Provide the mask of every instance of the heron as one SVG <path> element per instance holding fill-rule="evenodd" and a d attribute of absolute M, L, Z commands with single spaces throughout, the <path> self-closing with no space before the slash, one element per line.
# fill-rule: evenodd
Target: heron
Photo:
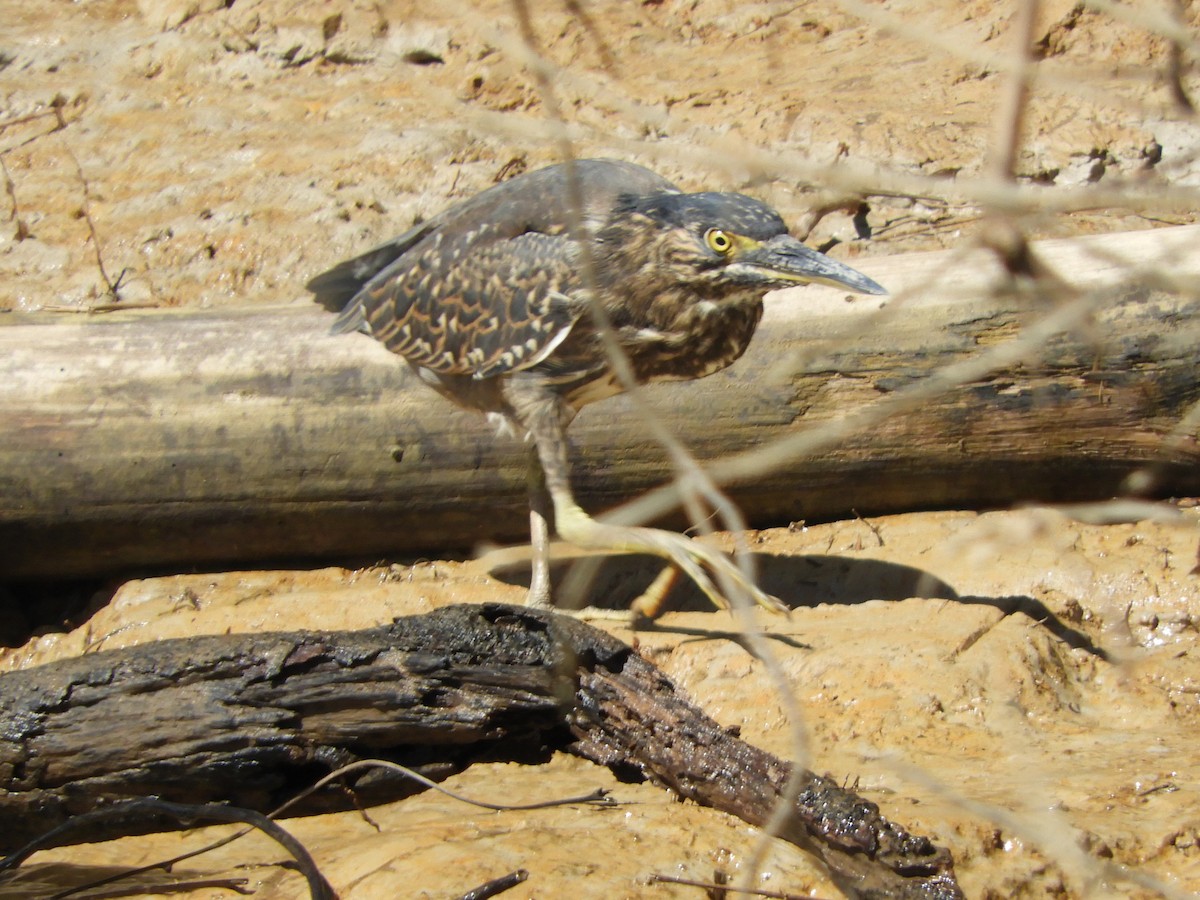
<path fill-rule="evenodd" d="M 762 316 L 764 294 L 782 288 L 818 282 L 866 294 L 885 294 L 885 289 L 861 272 L 809 248 L 790 234 L 782 217 L 771 206 L 739 192 L 686 192 L 651 170 L 623 160 L 589 159 L 554 165 L 514 177 L 456 204 L 388 241 L 313 278 L 307 286 L 321 304 L 340 313 L 332 327 L 333 333 L 366 332 L 407 362 L 424 381 L 459 406 L 498 416 L 531 442 L 529 490 L 532 572 L 527 604 L 540 607 L 552 606 L 549 554 L 551 532 L 580 548 L 656 554 L 692 579 L 716 606 L 728 607 L 728 584 L 768 609 L 785 609 L 779 600 L 764 592 L 724 554 L 678 533 L 655 528 L 622 526 L 597 521 L 578 505 L 571 487 L 567 427 L 583 407 L 627 390 L 604 340 L 603 327 L 617 341 L 637 384 L 705 377 L 729 366 L 744 353 Z M 667 588 L 659 586 L 635 602 L 634 613 L 656 616 Z"/>

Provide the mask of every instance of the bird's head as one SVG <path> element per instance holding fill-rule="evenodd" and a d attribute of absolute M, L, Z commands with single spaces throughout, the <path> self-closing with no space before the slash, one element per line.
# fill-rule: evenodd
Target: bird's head
<path fill-rule="evenodd" d="M 767 204 L 738 193 L 703 192 L 699 193 L 662 193 L 639 197 L 625 196 L 618 201 L 600 237 L 608 252 L 626 259 L 625 272 L 629 271 L 628 261 L 641 260 L 644 266 L 654 266 L 658 275 L 705 295 L 743 294 L 756 289 L 760 296 L 769 290 L 811 283 L 825 284 L 867 294 L 886 294 L 886 290 L 867 276 L 802 244 L 790 235 L 781 216 Z"/>

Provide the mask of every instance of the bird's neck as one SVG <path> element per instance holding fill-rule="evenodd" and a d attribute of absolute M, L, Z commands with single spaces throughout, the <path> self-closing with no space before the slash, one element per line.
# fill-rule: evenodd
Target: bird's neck
<path fill-rule="evenodd" d="M 700 378 L 723 369 L 739 358 L 747 348 L 762 314 L 762 301 L 758 294 L 749 294 L 710 299 L 693 295 L 667 293 L 656 298 L 644 320 L 641 316 L 636 327 L 623 327 L 619 333 L 641 382 Z"/>

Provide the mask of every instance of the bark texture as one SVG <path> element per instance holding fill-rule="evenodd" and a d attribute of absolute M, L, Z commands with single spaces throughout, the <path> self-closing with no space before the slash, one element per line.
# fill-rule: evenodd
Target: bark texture
<path fill-rule="evenodd" d="M 0 677 L 0 819 L 7 824 L 0 839 L 8 850 L 100 805 L 153 795 L 173 803 L 223 803 L 266 811 L 326 770 L 364 756 L 457 767 L 477 757 L 516 758 L 563 748 L 606 765 L 637 771 L 680 795 L 762 825 L 784 789 L 790 764 L 742 742 L 683 699 L 664 675 L 619 641 L 574 619 L 497 604 L 455 606 L 367 631 L 323 634 L 287 633 L 189 638 L 100 653 Z M 960 897 L 948 852 L 884 819 L 875 805 L 808 771 L 782 837 L 820 854 L 852 897 Z M 355 786 L 361 802 L 376 802 L 391 786 L 372 777 Z M 72 841 L 112 838 L 105 820 L 90 831 L 72 831 Z"/>

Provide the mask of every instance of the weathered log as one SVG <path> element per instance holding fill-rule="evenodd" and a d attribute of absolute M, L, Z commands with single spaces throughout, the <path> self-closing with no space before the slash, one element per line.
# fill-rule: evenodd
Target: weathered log
<path fill-rule="evenodd" d="M 511 759 L 562 748 L 603 764 L 640 772 L 681 795 L 759 825 L 765 823 L 791 772 L 789 764 L 741 741 L 681 698 L 663 674 L 615 638 L 570 618 L 498 604 L 455 606 L 367 631 L 340 633 L 286 633 L 178 639 L 97 654 L 0 676 L 0 846 L 11 849 L 75 815 L 113 801 L 153 795 L 174 803 L 228 802 L 247 809 L 268 810 L 315 776 L 364 755 L 463 766 L 478 754 Z M 884 819 L 875 805 L 807 771 L 782 837 L 820 854 L 850 896 L 960 897 L 948 852 Z M 91 832 L 72 832 L 74 841 L 110 838 L 103 821 Z M 377 802 L 379 782 L 357 788 L 360 801 Z"/>
<path fill-rule="evenodd" d="M 526 534 L 525 445 L 431 392 L 391 354 L 364 335 L 329 336 L 329 316 L 310 306 L 235 311 L 122 313 L 88 319 L 2 316 L 0 349 L 0 578 L 53 577 L 294 559 L 359 560 L 472 546 L 484 539 L 520 539 Z M 1032 355 L 1035 362 L 995 372 L 832 449 L 740 481 L 732 492 L 754 525 L 847 514 L 1109 498 L 1137 467 L 1154 463 L 1158 494 L 1200 493 L 1197 440 L 1163 442 L 1200 394 L 1200 297 L 1155 288 L 1154 272 L 1194 281 L 1200 274 L 1200 226 L 1038 244 L 1038 254 L 1070 283 L 1110 291 L 1085 333 L 1062 335 Z M 816 287 L 772 294 L 763 325 L 746 357 L 728 371 L 697 382 L 655 386 L 646 392 L 651 406 L 702 460 L 753 447 L 859 409 L 945 366 L 1013 337 L 1045 311 L 986 287 L 1000 279 L 994 258 L 977 252 L 921 254 L 856 263 L 896 293 L 892 313 L 877 321 L 879 302 Z M 589 510 L 600 511 L 666 480 L 670 470 L 625 397 L 588 407 L 574 425 L 577 493 Z"/>

